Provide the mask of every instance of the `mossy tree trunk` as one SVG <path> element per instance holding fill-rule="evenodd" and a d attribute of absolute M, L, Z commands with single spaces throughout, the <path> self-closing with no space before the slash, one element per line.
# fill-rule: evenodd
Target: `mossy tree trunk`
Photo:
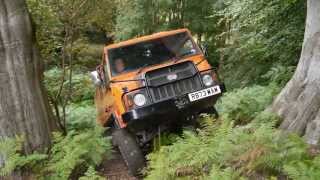
<path fill-rule="evenodd" d="M 299 63 L 295 73 L 292 78 L 276 99 L 273 105 L 273 111 L 280 115 L 284 119 L 280 128 L 303 135 L 308 143 L 313 144 L 318 144 L 320 137 L 320 0 L 307 0 L 307 16 L 303 47 Z"/>
<path fill-rule="evenodd" d="M 32 28 L 31 21 L 25 0 L 0 0 L 0 140 L 9 137 L 20 135 L 24 137 L 25 141 L 24 147 L 25 153 L 30 153 L 36 150 L 43 150 L 50 145 L 50 138 L 52 130 L 56 128 L 44 89 L 41 83 L 42 79 L 42 67 L 38 50 L 36 45 L 35 36 Z M 0 167 L 5 162 L 4 158 L 0 156 Z"/>

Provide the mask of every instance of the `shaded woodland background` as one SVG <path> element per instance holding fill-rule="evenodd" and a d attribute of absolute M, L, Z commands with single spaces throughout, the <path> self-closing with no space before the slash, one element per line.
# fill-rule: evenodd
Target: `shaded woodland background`
<path fill-rule="evenodd" d="M 304 36 L 307 11 L 307 1 L 301 0 L 180 0 L 27 0 L 28 9 L 32 18 L 37 42 L 44 65 L 44 82 L 57 127 L 62 130 L 54 135 L 52 149 L 47 153 L 21 154 L 23 137 L 6 139 L 0 143 L 0 152 L 6 155 L 7 161 L 0 172 L 4 176 L 27 168 L 31 175 L 38 178 L 66 179 L 70 178 L 93 179 L 103 178 L 96 169 L 111 148 L 110 142 L 103 135 L 103 130 L 95 125 L 94 87 L 88 76 L 88 72 L 94 69 L 101 61 L 102 49 L 104 45 L 156 32 L 180 28 L 189 28 L 198 43 L 204 43 L 208 46 L 210 63 L 218 69 L 221 80 L 225 82 L 229 91 L 218 103 L 217 108 L 221 115 L 219 119 L 208 116 L 201 117 L 202 127 L 195 132 L 185 131 L 183 135 L 163 134 L 160 143 L 148 157 L 149 165 L 145 171 L 146 179 L 283 179 L 317 179 L 320 175 L 320 157 L 316 145 L 311 146 L 302 138 L 296 134 L 286 133 L 278 129 L 283 119 L 272 112 L 266 110 L 291 78 L 299 62 Z"/>

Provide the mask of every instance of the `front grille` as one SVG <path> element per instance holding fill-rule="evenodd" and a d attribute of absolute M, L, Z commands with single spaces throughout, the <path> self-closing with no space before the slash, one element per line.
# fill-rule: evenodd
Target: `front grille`
<path fill-rule="evenodd" d="M 196 91 L 201 89 L 201 82 L 193 63 L 189 62 L 185 62 L 176 65 L 167 67 L 150 72 L 146 74 L 146 78 L 149 86 L 150 94 L 154 102 L 158 102 L 161 101 L 186 94 L 192 92 Z M 170 74 L 177 74 L 177 79 L 173 81 L 168 80 L 167 77 Z"/>
<path fill-rule="evenodd" d="M 188 93 L 196 91 L 201 89 L 201 84 L 198 76 L 194 76 L 194 77 L 182 80 L 176 81 L 177 82 L 167 84 L 157 87 L 150 88 L 150 92 L 154 102 L 158 102 L 164 100 L 174 97 L 180 96 Z"/>

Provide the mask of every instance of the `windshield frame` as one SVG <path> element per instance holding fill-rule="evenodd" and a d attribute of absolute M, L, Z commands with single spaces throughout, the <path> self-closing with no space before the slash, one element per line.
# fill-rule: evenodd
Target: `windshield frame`
<path fill-rule="evenodd" d="M 108 69 L 108 73 L 110 77 L 114 77 L 119 76 L 132 72 L 139 71 L 139 69 L 143 67 L 142 65 L 140 68 L 134 69 L 119 73 L 115 74 L 113 74 L 111 65 L 110 64 L 109 54 L 108 53 L 109 51 L 114 49 L 126 47 L 141 43 L 145 43 L 158 40 L 162 38 L 167 38 L 165 37 L 173 36 L 179 34 L 186 33 L 186 34 L 188 38 L 185 42 L 186 42 L 189 40 L 190 40 L 193 46 L 196 50 L 197 51 L 193 54 L 190 54 L 179 57 L 180 56 L 176 56 L 173 58 L 168 59 L 163 61 L 159 63 L 151 64 L 153 65 L 149 65 L 146 67 L 150 67 L 154 66 L 159 65 L 170 62 L 170 61 L 174 62 L 175 59 L 184 59 L 189 57 L 203 54 L 202 50 L 201 49 L 198 44 L 197 44 L 189 31 L 184 31 L 186 32 L 181 32 L 174 34 L 160 37 L 144 41 L 142 41 L 135 43 L 115 48 L 106 49 L 105 54 L 105 59 Z"/>

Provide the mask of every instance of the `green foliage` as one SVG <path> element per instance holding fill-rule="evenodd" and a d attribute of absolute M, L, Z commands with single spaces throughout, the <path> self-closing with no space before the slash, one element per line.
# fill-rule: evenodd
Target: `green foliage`
<path fill-rule="evenodd" d="M 59 56 L 59 50 L 63 45 L 63 38 L 62 34 L 63 24 L 58 18 L 58 14 L 54 10 L 54 9 L 47 0 L 27 0 L 28 8 L 32 16 L 36 30 L 37 42 L 39 46 L 40 52 L 46 64 L 55 64 L 58 62 L 55 62 Z"/>
<path fill-rule="evenodd" d="M 152 153 L 147 157 L 150 161 L 148 169 L 149 171 L 146 179 L 193 179 L 197 178 L 204 179 L 227 179 L 268 178 L 273 179 L 280 175 L 287 175 L 294 179 L 305 179 L 317 177 L 318 173 L 318 162 L 319 156 L 313 157 L 308 153 L 308 146 L 303 139 L 293 134 L 285 134 L 275 128 L 280 118 L 266 111 L 263 111 L 272 99 L 276 90 L 271 85 L 265 87 L 259 86 L 255 86 L 229 93 L 223 97 L 219 104 L 221 115 L 221 119 L 215 120 L 207 116 L 203 121 L 206 126 L 196 134 L 192 132 L 185 131 L 183 136 L 171 145 L 162 146 L 160 150 Z M 237 125 L 240 121 L 241 126 Z M 248 96 L 250 93 L 252 97 Z"/>
<path fill-rule="evenodd" d="M 310 159 L 297 160 L 289 163 L 284 166 L 284 169 L 285 171 L 291 179 L 298 180 L 302 180 L 300 179 L 307 180 L 315 180 L 319 178 L 320 174 L 320 157 L 318 156 L 313 159 L 310 160 Z"/>
<path fill-rule="evenodd" d="M 156 151 L 160 149 L 161 147 L 162 146 L 169 145 L 176 141 L 178 137 L 178 135 L 170 133 L 161 133 L 159 138 L 159 136 L 158 136 L 153 139 L 153 151 Z"/>
<path fill-rule="evenodd" d="M 67 80 L 63 83 L 66 88 L 63 88 L 61 97 L 66 98 L 70 96 L 71 100 L 71 102 L 76 103 L 82 102 L 85 101 L 92 101 L 93 99 L 94 91 L 95 87 L 94 87 L 88 74 L 86 73 L 78 72 L 74 72 L 71 83 L 71 91 L 68 90 L 69 84 L 69 80 Z M 44 82 L 49 94 L 49 96 L 54 97 L 59 93 L 62 76 L 62 70 L 58 68 L 52 68 L 44 73 L 45 77 L 45 81 Z"/>
<path fill-rule="evenodd" d="M 96 127 L 95 122 L 96 112 L 93 100 L 94 88 L 88 76 L 80 72 L 75 72 L 72 81 L 72 94 L 70 94 L 72 102 L 66 109 L 66 116 L 68 131 L 67 135 L 65 136 L 60 133 L 54 133 L 53 144 L 48 154 L 44 154 L 34 153 L 30 155 L 25 155 L 21 154 L 23 141 L 20 139 L 8 139 L 0 143 L 0 153 L 6 160 L 4 167 L 0 171 L 2 175 L 10 174 L 12 171 L 22 169 L 28 169 L 40 179 L 68 179 L 71 177 L 77 177 L 81 175 L 87 170 L 84 179 L 99 179 L 99 177 L 92 168 L 88 169 L 88 167 L 95 167 L 101 163 L 103 157 L 110 155 L 111 149 L 110 141 L 103 136 L 105 130 L 100 127 Z M 45 85 L 49 91 L 49 95 L 53 96 L 59 92 L 59 82 L 61 82 L 61 78 L 62 70 L 57 68 L 53 68 L 45 73 Z M 68 97 L 67 91 L 62 90 L 63 97 Z M 67 86 L 69 82 L 67 80 L 64 85 Z"/>
<path fill-rule="evenodd" d="M 240 180 L 245 179 L 238 174 L 231 168 L 220 169 L 220 168 L 213 165 L 213 166 L 209 175 L 208 180 L 210 179 L 221 180 Z"/>
<path fill-rule="evenodd" d="M 183 28 L 185 27 L 190 29 L 200 41 L 202 37 L 204 37 L 209 40 L 214 40 L 214 36 L 222 32 L 222 31 L 217 24 L 218 18 L 215 14 L 215 10 L 219 8 L 221 3 L 216 3 L 216 1 L 207 0 L 199 1 L 185 0 L 183 1 L 177 0 L 124 0 L 118 3 L 116 22 L 116 29 L 115 34 L 116 40 L 125 40 L 134 37 L 160 31 L 171 29 Z"/>
<path fill-rule="evenodd" d="M 95 129 L 93 124 L 95 112 L 92 100 L 94 88 L 89 79 L 86 72 L 100 62 L 101 45 L 92 44 L 87 40 L 92 40 L 92 32 L 98 31 L 103 34 L 113 32 L 117 41 L 165 30 L 186 27 L 190 29 L 198 42 L 203 41 L 207 43 L 210 54 L 209 59 L 212 64 L 219 67 L 222 77 L 229 89 L 241 88 L 228 93 L 222 98 L 217 107 L 222 117 L 218 120 L 207 117 L 203 119 L 203 129 L 198 132 L 185 131 L 182 137 L 162 136 L 154 141 L 163 147 L 156 147 L 154 152 L 149 155 L 150 164 L 147 179 L 254 179 L 260 177 L 274 179 L 281 174 L 293 179 L 318 179 L 320 170 L 320 156 L 311 156 L 308 152 L 308 147 L 301 138 L 291 134 L 284 134 L 275 128 L 280 121 L 279 117 L 264 110 L 271 103 L 273 98 L 291 77 L 299 58 L 304 31 L 306 7 L 304 0 L 238 0 L 216 1 L 206 0 L 201 1 L 185 0 L 124 0 L 116 1 L 104 0 L 98 1 L 28 0 L 28 5 L 37 29 L 36 33 L 42 56 L 50 68 L 45 74 L 45 84 L 49 92 L 49 96 L 54 99 L 59 92 L 63 74 L 59 64 L 64 57 L 68 64 L 60 99 L 55 99 L 57 104 L 62 105 L 63 100 L 70 98 L 66 111 L 68 135 L 55 134 L 54 144 L 49 155 L 35 154 L 26 156 L 21 154 L 21 140 L 15 141 L 8 139 L 0 143 L 0 150 L 7 160 L 5 166 L 0 171 L 3 176 L 17 169 L 30 167 L 43 178 L 52 179 L 67 179 L 79 171 L 87 173 L 79 179 L 102 179 L 93 168 L 100 163 L 103 154 L 110 149 L 110 145 L 102 136 L 102 130 Z M 72 66 L 72 81 L 68 81 Z M 58 113 L 63 108 L 58 107 Z"/>
<path fill-rule="evenodd" d="M 7 156 L 16 159 L 18 157 L 23 160 L 14 161 L 9 158 L 6 162 L 7 173 L 15 169 L 26 168 L 32 169 L 39 178 L 50 179 L 68 179 L 74 176 L 78 176 L 82 174 L 87 170 L 84 178 L 89 179 L 99 179 L 95 173 L 93 168 L 99 164 L 106 152 L 110 152 L 110 142 L 102 136 L 103 130 L 95 126 L 95 119 L 96 111 L 93 103 L 94 87 L 88 75 L 88 71 L 94 69 L 96 65 L 101 59 L 102 45 L 98 44 L 91 44 L 88 31 L 97 31 L 104 36 L 108 32 L 113 31 L 113 23 L 114 19 L 111 16 L 113 12 L 114 1 L 107 0 L 91 1 L 73 0 L 75 1 L 53 0 L 48 1 L 40 0 L 28 0 L 27 2 L 35 24 L 37 40 L 40 47 L 41 54 L 45 61 L 46 69 L 44 82 L 49 94 L 50 101 L 53 106 L 57 116 L 61 117 L 63 123 L 65 114 L 68 132 L 65 136 L 59 133 L 54 134 L 54 143 L 48 155 L 44 155 L 46 158 L 28 163 L 21 162 L 34 155 L 22 156 L 19 150 L 13 150 L 6 152 Z M 62 60 L 64 60 L 65 70 L 65 76 L 63 77 Z M 29 163 L 40 162 L 39 165 Z M 61 93 L 58 97 L 58 95 L 61 89 Z"/>
<path fill-rule="evenodd" d="M 75 130 L 79 131 L 88 129 L 89 128 L 94 128 L 96 121 L 96 110 L 94 104 L 90 103 L 92 102 L 84 101 L 86 102 L 75 104 L 73 104 L 67 107 L 66 111 L 67 125 L 68 130 Z"/>
<path fill-rule="evenodd" d="M 96 110 L 93 101 L 94 92 L 95 88 L 89 77 L 88 73 L 82 73 L 80 71 L 74 73 L 72 77 L 71 86 L 71 91 L 69 91 L 69 80 L 65 81 L 64 86 L 66 88 L 62 88 L 62 90 L 60 98 L 70 98 L 71 101 L 65 109 L 67 130 L 76 130 L 80 131 L 87 128 L 93 128 L 95 125 Z M 45 85 L 48 91 L 51 100 L 56 97 L 61 87 L 62 70 L 57 68 L 53 68 L 45 72 Z M 63 114 L 63 110 L 61 106 L 58 106 L 57 110 L 54 111 L 59 111 L 60 115 Z M 58 99 L 58 103 L 62 100 Z"/>
<path fill-rule="evenodd" d="M 85 174 L 85 176 L 80 177 L 79 180 L 105 180 L 105 177 L 99 176 L 95 170 L 92 166 L 90 166 Z"/>
<path fill-rule="evenodd" d="M 236 90 L 228 93 L 221 99 L 221 103 L 217 105 L 217 109 L 222 115 L 224 119 L 230 119 L 234 120 L 238 124 L 244 124 L 251 121 L 257 114 L 264 110 L 264 108 L 272 102 L 273 98 L 278 92 L 279 88 L 272 84 L 266 87 L 260 86 L 254 86 Z"/>
<path fill-rule="evenodd" d="M 43 154 L 35 153 L 31 155 L 24 155 L 18 152 L 22 152 L 23 148 L 23 138 L 19 137 L 15 137 L 17 138 L 6 138 L 1 140 L 0 143 L 0 156 L 6 159 L 6 161 L 4 165 L 0 170 L 0 177 L 3 177 L 8 175 L 15 170 L 26 166 L 34 166 L 39 163 L 43 162 L 47 157 L 47 155 Z"/>
<path fill-rule="evenodd" d="M 270 68 L 270 70 L 265 74 L 261 77 L 267 81 L 269 81 L 273 82 L 277 84 L 281 87 L 284 87 L 286 83 L 290 80 L 296 67 L 294 66 L 284 67 L 286 66 L 280 65 L 275 65 L 274 67 Z"/>
<path fill-rule="evenodd" d="M 112 0 L 100 0 L 98 1 L 93 1 L 96 3 L 92 6 L 94 7 L 86 16 L 87 20 L 87 24 L 84 28 L 96 27 L 99 30 L 105 33 L 111 33 L 114 31 L 115 17 L 116 1 Z"/>
<path fill-rule="evenodd" d="M 89 129 L 80 131 L 82 132 L 70 131 L 66 137 L 59 133 L 54 133 L 53 147 L 50 150 L 49 154 L 44 154 L 34 153 L 30 155 L 21 155 L 23 142 L 22 142 L 21 138 L 10 138 L 0 142 L 0 149 L 1 156 L 6 158 L 4 166 L 0 171 L 2 175 L 7 175 L 16 170 L 27 168 L 40 178 L 45 179 L 68 179 L 75 173 L 80 173 L 79 170 L 90 167 L 94 167 L 100 164 L 104 156 L 109 156 L 108 152 L 111 152 L 111 145 L 109 139 L 106 139 L 103 135 L 104 130 L 100 127 Z M 98 177 L 91 168 L 87 170 L 86 177 L 93 177 L 98 178 Z"/>
<path fill-rule="evenodd" d="M 115 35 L 117 40 L 123 40 L 128 39 L 137 35 L 143 32 L 143 28 L 140 28 L 140 26 L 144 26 L 144 22 L 146 22 L 150 23 L 150 19 L 146 15 L 145 17 L 142 5 L 142 4 L 138 3 L 142 0 L 132 0 L 134 1 L 128 0 L 123 0 L 125 1 L 120 1 L 117 8 L 116 27 L 116 33 Z M 143 17 L 148 18 L 149 21 L 142 21 Z"/>
<path fill-rule="evenodd" d="M 112 149 L 110 145 L 103 136 L 103 130 L 97 127 L 97 128 L 79 133 L 72 131 L 65 137 L 60 134 L 54 134 L 54 145 L 51 151 L 51 158 L 48 162 L 47 168 L 49 172 L 54 172 L 49 176 L 54 179 L 68 179 L 75 168 L 81 165 L 86 167 L 91 166 L 95 166 L 101 163 L 103 155 L 108 151 Z"/>
<path fill-rule="evenodd" d="M 305 0 L 284 1 L 280 0 L 273 1 L 269 0 L 233 0 L 231 1 L 226 1 L 227 8 L 220 12 L 228 20 L 230 28 L 224 35 L 228 36 L 227 42 L 227 46 L 223 47 L 219 50 L 225 55 L 223 63 L 223 76 L 229 87 L 235 88 L 257 83 L 260 84 L 267 84 L 271 81 L 275 80 L 271 73 L 281 70 L 280 76 L 285 77 L 282 79 L 276 78 L 276 82 L 283 86 L 292 74 L 292 66 L 296 66 L 299 59 L 302 43 L 304 31 L 306 9 Z"/>
<path fill-rule="evenodd" d="M 88 71 L 92 71 L 96 69 L 97 64 L 101 63 L 102 57 L 101 55 L 103 51 L 103 44 L 93 44 L 87 41 L 83 41 L 85 42 L 81 42 L 78 44 L 77 45 L 79 49 L 76 55 L 77 60 L 75 64 L 74 65 L 74 69 L 85 74 L 87 74 Z"/>
<path fill-rule="evenodd" d="M 176 0 L 135 0 L 133 1 L 125 0 L 118 2 L 116 21 L 116 29 L 115 34 L 116 40 L 125 40 L 134 37 L 170 29 L 175 29 L 185 27 L 191 30 L 198 42 L 205 41 L 208 46 L 210 62 L 215 66 L 220 65 L 222 76 L 229 88 L 237 88 L 255 84 L 266 85 L 272 82 L 277 82 L 282 88 L 291 76 L 299 58 L 304 32 L 306 9 L 305 0 L 284 1 L 280 0 L 273 1 L 269 0 L 247 0 L 213 1 L 209 0 L 199 1 L 186 0 L 182 1 Z"/>
<path fill-rule="evenodd" d="M 87 48 L 82 45 L 87 43 L 85 41 L 93 38 L 96 34 L 100 34 L 98 42 L 102 44 L 106 43 L 107 37 L 114 29 L 114 14 L 115 1 L 109 0 L 92 0 L 88 1 L 76 0 L 69 1 L 61 0 L 27 0 L 28 8 L 32 16 L 36 30 L 36 36 L 42 58 L 44 59 L 46 69 L 61 65 L 64 58 L 65 63 L 70 64 L 70 59 L 72 59 L 72 65 L 78 65 L 86 66 L 89 68 L 93 68 L 95 63 L 101 59 L 101 48 L 99 47 L 100 51 L 93 56 L 85 56 L 85 58 L 81 55 L 86 54 Z"/>

